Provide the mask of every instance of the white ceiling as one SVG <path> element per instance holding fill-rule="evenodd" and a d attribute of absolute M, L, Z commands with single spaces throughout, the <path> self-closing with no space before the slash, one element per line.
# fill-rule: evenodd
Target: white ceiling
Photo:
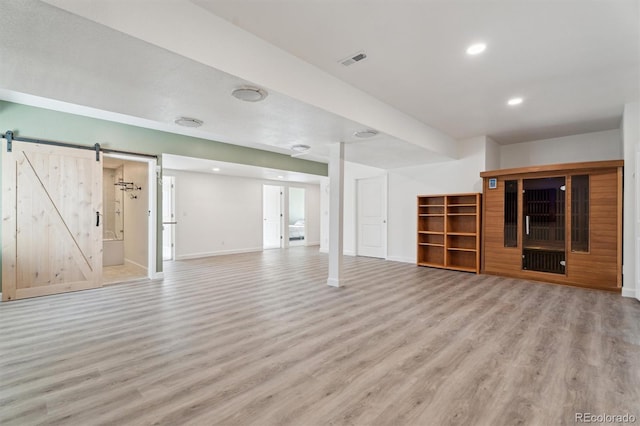
<path fill-rule="evenodd" d="M 638 1 L 527 0 L 459 1 L 280 1 L 98 0 L 91 2 L 68 0 L 20 0 L 0 3 L 0 15 L 5 18 L 0 46 L 0 98 L 40 100 L 52 109 L 60 100 L 94 115 L 102 110 L 105 118 L 284 153 L 295 143 L 310 144 L 313 152 L 303 158 L 327 161 L 328 143 L 347 141 L 346 160 L 383 168 L 403 167 L 445 160 L 455 156 L 455 140 L 487 134 L 502 144 L 618 128 L 624 103 L 638 99 L 640 43 Z M 267 88 L 270 95 L 261 103 L 242 103 L 229 95 L 234 88 L 251 83 Z M 181 115 L 199 117 L 206 124 L 195 131 L 176 126 L 172 120 Z M 336 61 L 364 48 L 369 58 L 346 69 Z M 467 45 L 478 39 L 489 43 L 486 53 L 476 58 L 463 54 Z M 356 140 L 352 132 L 369 127 L 382 131 L 372 140 Z M 518 108 L 507 108 L 505 100 L 512 95 L 522 95 L 526 102 Z M 45 3 L 71 9 L 76 15 Z"/>
<path fill-rule="evenodd" d="M 507 0 L 473 1 L 465 0 L 327 1 L 193 0 L 197 4 L 385 102 L 458 139 L 487 135 L 504 144 L 615 128 L 619 127 L 624 102 L 638 100 L 640 72 L 640 14 L 638 0 L 587 1 L 583 0 Z M 369 58 L 346 68 L 337 61 L 363 49 Z M 488 44 L 485 54 L 473 58 L 465 54 L 466 47 L 477 40 Z M 505 100 L 516 95 L 524 97 L 526 102 L 518 109 L 506 107 Z"/>

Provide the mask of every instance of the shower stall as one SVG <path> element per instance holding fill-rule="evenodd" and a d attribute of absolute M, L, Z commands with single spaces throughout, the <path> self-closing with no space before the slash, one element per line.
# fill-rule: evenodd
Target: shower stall
<path fill-rule="evenodd" d="M 124 164 L 116 168 L 103 168 L 103 266 L 111 266 L 124 264 L 124 198 L 125 192 L 121 183 L 124 182 Z"/>

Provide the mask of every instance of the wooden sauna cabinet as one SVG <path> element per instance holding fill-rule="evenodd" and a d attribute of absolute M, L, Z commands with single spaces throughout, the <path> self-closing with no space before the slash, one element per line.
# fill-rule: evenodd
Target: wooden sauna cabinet
<path fill-rule="evenodd" d="M 622 284 L 622 182 L 623 160 L 562 164 L 487 171 L 480 174 L 483 179 L 482 251 L 481 272 L 486 273 L 591 288 L 619 291 Z"/>

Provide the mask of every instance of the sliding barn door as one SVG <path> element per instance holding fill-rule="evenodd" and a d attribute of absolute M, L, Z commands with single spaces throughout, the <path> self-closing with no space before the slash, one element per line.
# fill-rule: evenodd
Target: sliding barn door
<path fill-rule="evenodd" d="M 98 287 L 102 285 L 102 224 L 97 224 L 102 205 L 102 161 L 97 161 L 94 151 L 28 143 L 12 142 L 12 152 L 7 152 L 7 141 L 2 141 L 2 300 L 12 300 Z"/>

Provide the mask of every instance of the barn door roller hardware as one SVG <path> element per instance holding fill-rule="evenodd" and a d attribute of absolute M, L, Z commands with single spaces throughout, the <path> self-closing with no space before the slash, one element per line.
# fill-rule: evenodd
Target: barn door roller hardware
<path fill-rule="evenodd" d="M 95 151 L 96 157 L 96 161 L 100 162 L 100 152 L 132 155 L 153 158 L 158 158 L 157 155 L 146 154 L 102 148 L 98 142 L 92 146 L 80 145 L 54 141 L 21 137 L 17 137 L 14 131 L 8 130 L 4 134 L 0 134 L 0 138 L 3 138 L 7 140 L 7 152 L 12 152 L 12 142 L 14 141 L 56 146 Z"/>
<path fill-rule="evenodd" d="M 88 146 L 66 143 L 54 141 L 20 137 L 16 137 L 13 131 L 9 130 L 0 136 L 7 140 L 7 152 L 12 152 L 12 142 L 14 141 L 30 143 L 34 143 L 44 145 L 48 145 L 72 148 L 79 149 L 90 150 L 94 150 L 96 154 L 96 161 L 100 162 L 100 155 L 101 149 L 100 144 L 97 143 L 93 146 Z"/>

